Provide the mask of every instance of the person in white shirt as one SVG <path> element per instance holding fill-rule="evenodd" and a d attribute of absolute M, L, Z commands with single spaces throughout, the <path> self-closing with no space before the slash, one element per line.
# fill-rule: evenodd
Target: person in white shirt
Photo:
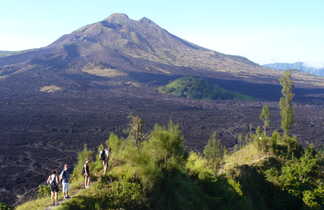
<path fill-rule="evenodd" d="M 54 207 L 57 203 L 58 199 L 58 194 L 59 188 L 58 186 L 59 182 L 56 170 L 54 170 L 50 176 L 49 176 L 47 180 L 47 184 L 51 185 L 50 186 L 51 194 L 51 199 L 53 202 Z"/>

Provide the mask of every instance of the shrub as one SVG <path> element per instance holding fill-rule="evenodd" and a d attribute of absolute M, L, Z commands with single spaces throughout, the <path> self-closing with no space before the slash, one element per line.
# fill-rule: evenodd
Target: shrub
<path fill-rule="evenodd" d="M 136 183 L 133 183 L 123 180 L 108 184 L 102 183 L 92 188 L 96 191 L 89 191 L 82 194 L 77 197 L 70 200 L 62 204 L 58 209 L 61 210 L 88 209 L 92 210 L 111 209 L 147 209 L 145 205 L 143 192 L 140 185 Z"/>
<path fill-rule="evenodd" d="M 48 185 L 39 185 L 37 191 L 37 197 L 40 198 L 49 197 L 51 195 L 50 186 Z"/>
<path fill-rule="evenodd" d="M 324 204 L 324 190 L 323 188 L 321 189 L 317 189 L 313 191 L 309 190 L 304 191 L 303 194 L 303 202 L 309 207 L 313 209 L 320 210 L 322 205 Z"/>
<path fill-rule="evenodd" d="M 210 168 L 206 159 L 200 156 L 196 153 L 194 152 L 190 152 L 189 156 L 186 163 L 186 168 L 190 176 L 196 177 L 199 179 L 206 179 L 214 176 L 214 171 Z"/>
<path fill-rule="evenodd" d="M 173 123 L 174 122 L 169 122 L 168 127 L 164 127 L 159 125 L 156 125 L 153 130 L 150 134 L 149 140 L 144 142 L 143 147 L 143 152 L 148 153 L 152 160 L 160 167 L 168 170 L 169 169 L 183 167 L 185 159 L 184 158 L 185 153 L 184 148 L 184 143 L 183 145 L 184 140 L 181 132 L 178 126 Z"/>
<path fill-rule="evenodd" d="M 296 196 L 301 198 L 303 191 L 312 189 L 315 182 L 315 180 L 318 175 L 318 160 L 310 151 L 306 150 L 305 154 L 299 159 L 295 159 L 290 161 L 284 166 L 282 168 L 282 173 L 279 178 L 279 181 L 283 188 L 288 191 L 292 194 Z"/>
<path fill-rule="evenodd" d="M 221 144 L 221 142 L 218 137 L 217 133 L 214 132 L 209 139 L 208 142 L 203 151 L 205 157 L 208 161 L 208 163 L 214 171 L 215 172 L 217 171 L 220 166 L 224 156 L 226 148 Z"/>
<path fill-rule="evenodd" d="M 12 208 L 6 204 L 2 202 L 0 202 L 0 210 L 11 210 L 14 208 Z"/>

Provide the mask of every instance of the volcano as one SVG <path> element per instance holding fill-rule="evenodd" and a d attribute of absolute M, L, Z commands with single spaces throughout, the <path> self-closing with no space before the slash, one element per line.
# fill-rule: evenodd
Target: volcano
<path fill-rule="evenodd" d="M 64 35 L 47 47 L 11 53 L 3 53 L 0 59 L 0 143 L 0 164 L 4 173 L 0 173 L 0 202 L 18 203 L 28 199 L 50 170 L 60 167 L 64 162 L 73 163 L 76 157 L 75 152 L 81 149 L 86 144 L 93 148 L 106 139 L 108 134 L 113 132 L 123 136 L 128 124 L 128 115 L 133 114 L 143 117 L 147 130 L 157 123 L 167 123 L 170 119 L 179 124 L 184 132 L 187 147 L 201 150 L 212 132 L 217 131 L 226 146 L 231 147 L 237 143 L 236 135 L 240 133 L 245 134 L 255 127 L 258 121 L 258 115 L 263 102 L 269 103 L 274 116 L 273 123 L 274 129 L 279 127 L 277 102 L 281 94 L 278 79 L 282 73 L 259 65 L 241 56 L 228 55 L 198 46 L 172 34 L 147 18 L 133 20 L 124 14 L 114 14 L 101 21 L 85 26 L 69 34 Z M 321 127 L 324 114 L 321 107 L 324 100 L 323 88 L 324 78 L 296 72 L 294 76 L 296 87 L 296 101 L 300 102 L 295 131 L 296 135 L 302 136 L 305 141 L 320 145 L 324 134 Z M 216 85 L 222 93 L 253 98 L 253 101 L 228 100 L 195 100 L 162 93 L 157 90 L 181 77 L 198 77 L 202 84 Z M 320 105 L 309 105 L 315 102 Z M 198 89 L 199 94 L 205 94 Z"/>

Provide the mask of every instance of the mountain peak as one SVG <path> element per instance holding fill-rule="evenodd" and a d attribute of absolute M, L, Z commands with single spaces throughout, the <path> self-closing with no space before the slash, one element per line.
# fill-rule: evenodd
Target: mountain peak
<path fill-rule="evenodd" d="M 127 15 L 123 13 L 115 13 L 111 14 L 107 19 L 106 17 L 106 21 L 114 23 L 117 23 L 126 22 L 130 20 L 128 16 L 129 15 Z"/>

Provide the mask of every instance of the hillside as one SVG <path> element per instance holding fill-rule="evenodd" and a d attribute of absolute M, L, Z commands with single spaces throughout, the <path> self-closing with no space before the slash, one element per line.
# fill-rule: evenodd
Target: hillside
<path fill-rule="evenodd" d="M 170 122 L 168 126 L 156 125 L 150 133 L 149 137 L 139 142 L 130 134 L 127 139 L 122 139 L 114 134 L 110 135 L 106 143 L 113 151 L 110 158 L 110 168 L 108 176 L 98 175 L 102 169 L 100 160 L 94 157 L 95 151 L 89 151 L 86 147 L 78 156 L 78 162 L 74 169 L 73 176 L 74 184 L 73 191 L 76 191 L 72 199 L 61 203 L 56 209 L 61 210 L 84 209 L 149 209 L 180 210 L 215 209 L 219 209 L 274 210 L 278 209 L 297 210 L 320 210 L 324 203 L 324 180 L 320 172 L 324 169 L 324 154 L 316 151 L 310 147 L 303 149 L 298 144 L 293 137 L 283 136 L 275 132 L 270 137 L 257 132 L 249 136 L 249 140 L 236 151 L 229 153 L 222 159 L 223 165 L 215 169 L 214 164 L 217 159 L 210 159 L 204 149 L 204 154 L 184 150 L 184 140 L 180 129 Z M 94 182 L 89 189 L 83 189 L 77 186 L 82 184 L 81 168 L 86 159 L 93 160 L 91 164 L 91 170 L 95 171 Z M 50 206 L 49 198 L 36 199 L 17 207 L 17 210 L 36 209 L 43 209 Z M 213 151 L 219 151 L 217 147 Z"/>
<path fill-rule="evenodd" d="M 13 55 L 19 52 L 11 51 L 0 51 L 0 57 L 4 56 L 8 56 Z"/>
<path fill-rule="evenodd" d="M 195 99 L 207 99 L 214 100 L 218 99 L 223 100 L 234 100 L 232 99 L 241 100 L 251 100 L 251 97 L 234 92 L 226 90 L 214 84 L 199 78 L 191 77 L 184 77 L 175 80 L 162 87 L 158 88 L 161 93 L 171 94 L 180 97 Z"/>

